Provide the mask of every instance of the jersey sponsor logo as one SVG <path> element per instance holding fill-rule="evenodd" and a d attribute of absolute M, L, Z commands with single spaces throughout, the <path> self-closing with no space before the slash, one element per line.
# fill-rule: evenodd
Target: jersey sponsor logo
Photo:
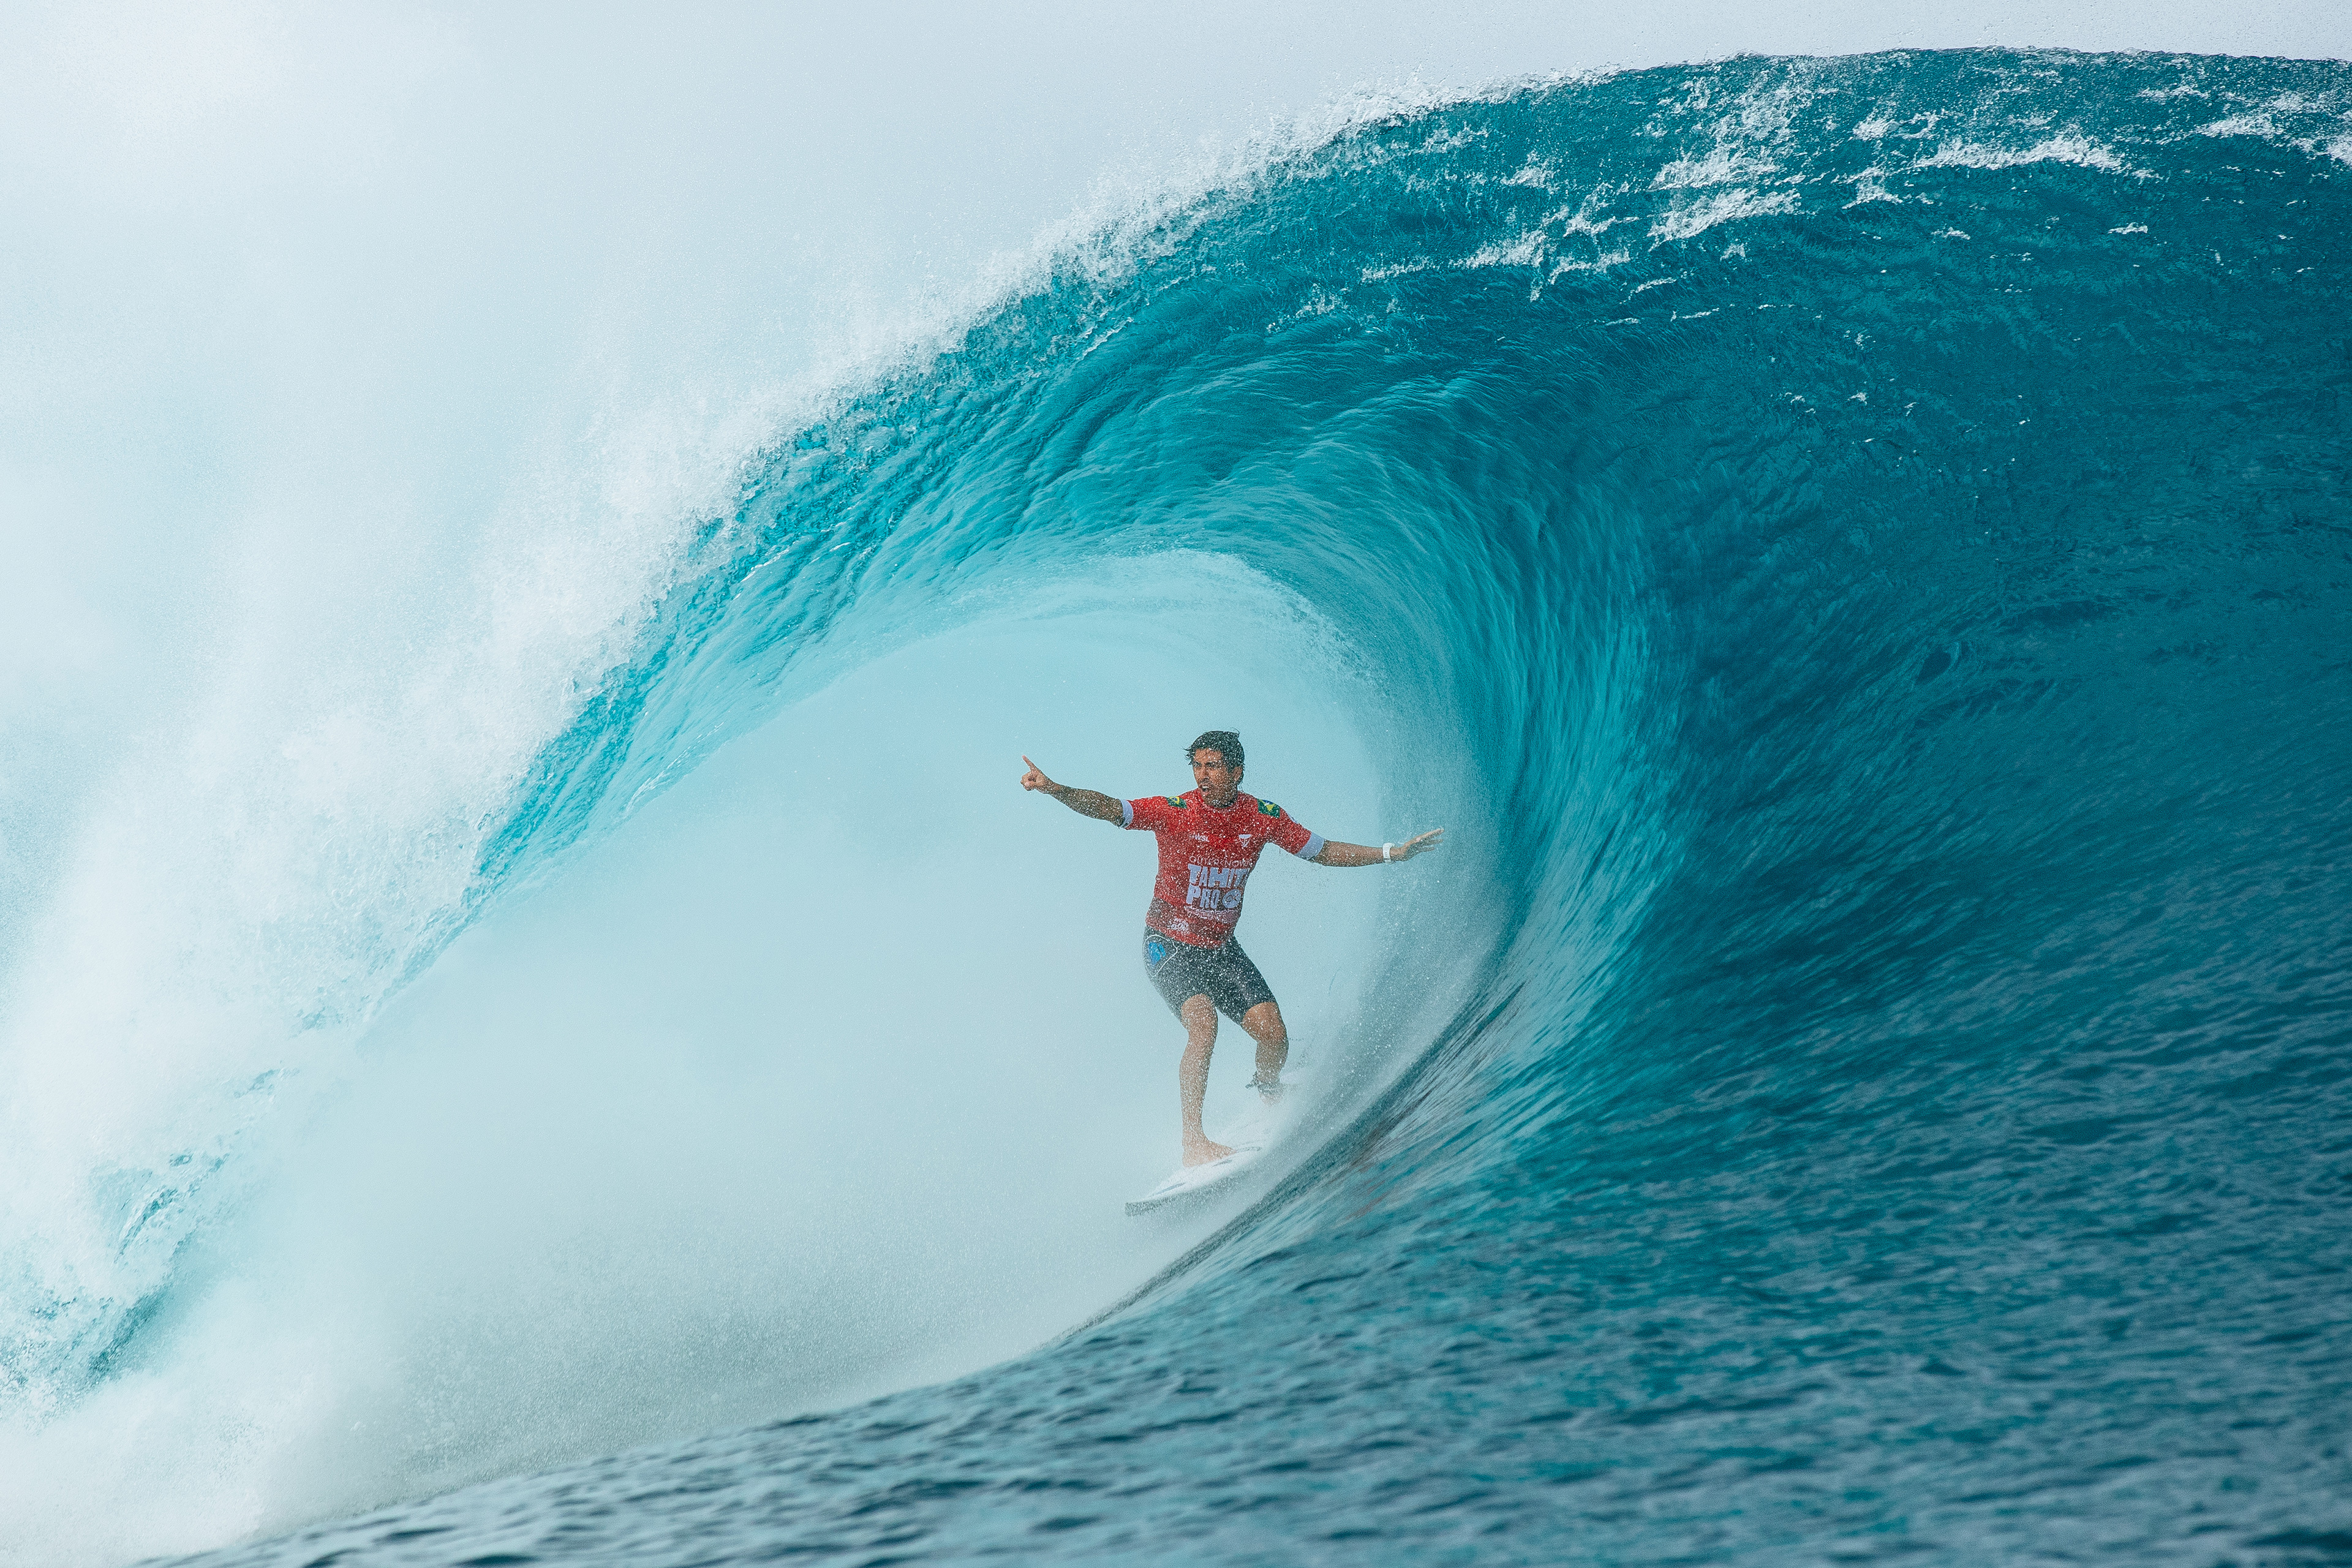
<path fill-rule="evenodd" d="M 1193 864 L 1188 867 L 1188 883 L 1185 900 L 1187 908 L 1207 911 L 1237 910 L 1242 904 L 1245 883 L 1253 868 L 1237 866 L 1207 866 Z"/>
<path fill-rule="evenodd" d="M 1259 808 L 1262 813 L 1269 816 L 1279 817 L 1283 815 L 1282 810 L 1276 804 L 1270 801 L 1260 800 Z"/>

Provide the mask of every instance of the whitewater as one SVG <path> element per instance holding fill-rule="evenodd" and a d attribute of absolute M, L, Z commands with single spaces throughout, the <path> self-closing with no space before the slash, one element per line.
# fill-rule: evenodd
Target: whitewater
<path fill-rule="evenodd" d="M 462 390 L 387 435 L 370 411 L 422 389 L 395 341 L 271 339 L 351 392 L 212 409 L 173 298 L 19 293 L 20 336 L 121 333 L 118 384 L 12 414 L 121 456 L 127 511 L 26 437 L 5 452 L 16 552 L 0 837 L 0 1561 L 30 1564 L 711 1563 L 772 1560 L 2341 1562 L 2350 1552 L 2352 853 L 2352 68 L 2331 61 L 1979 48 L 1697 64 L 1361 92 L 1065 212 L 997 214 L 1045 237 L 995 257 L 822 254 L 770 216 L 799 293 L 746 264 L 660 323 L 625 307 L 709 232 L 636 210 L 609 264 L 442 323 Z M 1172 1162 L 1175 1034 L 1134 962 L 1149 853 L 1019 792 L 1020 757 L 1115 795 L 1184 788 L 1181 743 L 1212 725 L 1243 732 L 1253 789 L 1330 836 L 1375 842 L 1444 824 L 1446 851 L 1396 872 L 1262 871 L 1245 939 L 1282 999 L 1312 1091 L 1259 1174 L 1219 1205 L 1146 1224 L 1119 1210 Z M 391 248 L 370 287 L 426 308 L 499 258 L 470 240 L 427 253 L 354 198 L 340 244 Z M 1209 1124 L 1242 1114 L 1250 1053 L 1226 1030 Z M 249 297 L 311 287 L 289 230 Z M 371 46 L 388 94 L 423 92 L 400 49 Z M 153 404 L 157 444 L 91 422 Z M 447 231 L 495 237 L 503 195 Z"/>

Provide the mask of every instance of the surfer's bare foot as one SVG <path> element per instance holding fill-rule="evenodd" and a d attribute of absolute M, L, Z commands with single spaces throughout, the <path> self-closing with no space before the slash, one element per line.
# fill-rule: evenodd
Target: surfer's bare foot
<path fill-rule="evenodd" d="M 1185 1139 L 1182 1164 L 1189 1168 L 1207 1163 L 1228 1157 L 1234 1152 L 1233 1148 L 1213 1142 L 1203 1135 L 1189 1137 Z"/>

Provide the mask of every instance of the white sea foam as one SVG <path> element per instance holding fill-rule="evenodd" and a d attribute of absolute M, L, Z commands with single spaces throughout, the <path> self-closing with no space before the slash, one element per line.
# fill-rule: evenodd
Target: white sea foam
<path fill-rule="evenodd" d="M 2070 132 L 2020 148 L 1956 139 L 1944 142 L 1935 153 L 1919 161 L 1922 167 L 1962 167 L 1987 170 L 1998 170 L 2040 163 L 2053 162 L 2116 172 L 2126 168 L 2123 159 L 2108 147 L 2094 142 L 2077 132 Z"/>
<path fill-rule="evenodd" d="M 1554 263 L 1546 276 L 1548 281 L 1576 273 L 1603 273 L 1615 267 L 1625 265 L 1632 259 L 1632 251 L 1622 248 L 1599 252 L 1590 260 L 1573 258 L 1564 258 Z"/>
<path fill-rule="evenodd" d="M 2257 111 L 2233 115 L 2194 128 L 2197 134 L 2212 138 L 2249 136 L 2269 139 L 2279 135 L 2279 126 L 2268 114 Z"/>
<path fill-rule="evenodd" d="M 1655 190 L 1701 189 L 1760 181 L 1778 171 L 1780 164 L 1744 147 L 1718 144 L 1699 159 L 1675 159 L 1661 168 L 1650 184 Z"/>
<path fill-rule="evenodd" d="M 1884 183 L 1888 172 L 1874 166 L 1845 179 L 1854 186 L 1854 196 L 1845 205 L 1850 208 L 1874 203 L 1901 204 L 1904 198 L 1888 190 Z"/>
<path fill-rule="evenodd" d="M 1664 243 L 1687 239 L 1726 222 L 1798 211 L 1801 204 L 1795 193 L 1784 190 L 1767 193 L 1738 189 L 1717 194 L 1699 201 L 1670 209 L 1655 220 L 1648 230 L 1654 242 Z"/>
<path fill-rule="evenodd" d="M 1531 230 L 1508 242 L 1484 246 L 1458 264 L 1472 268 L 1502 265 L 1530 267 L 1541 265 L 1549 238 L 1541 230 Z"/>

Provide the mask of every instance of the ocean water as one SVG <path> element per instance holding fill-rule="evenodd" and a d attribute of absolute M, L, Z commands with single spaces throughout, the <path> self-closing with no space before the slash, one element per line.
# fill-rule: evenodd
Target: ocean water
<path fill-rule="evenodd" d="M 169 1108 L 90 1131 L 61 1089 L 39 1182 L 11 1194 L 1 1356 L 21 1559 L 96 1562 L 219 1542 L 215 1565 L 968 1561 L 2335 1563 L 2352 1559 L 2352 73 L 2333 63 L 1979 51 L 1633 70 L 1364 112 L 1087 231 L 945 335 L 772 431 L 667 560 L 641 626 L 427 856 L 314 868 L 341 889 L 334 963 L 273 947 L 306 1044 L 168 1068 Z M 1145 1225 L 1116 1212 L 1171 1161 L 1173 1041 L 1131 958 L 1145 864 L 1117 840 L 1012 788 L 1023 751 L 1064 779 L 1129 795 L 1178 787 L 1183 738 L 1231 722 L 1251 743 L 1251 787 L 1341 838 L 1450 828 L 1444 855 L 1344 877 L 1269 867 L 1244 933 L 1291 1014 L 1313 1089 L 1262 1176 L 1215 1208 Z M 1247 1054 L 1227 1044 L 1210 1121 L 1233 1113 Z"/>

